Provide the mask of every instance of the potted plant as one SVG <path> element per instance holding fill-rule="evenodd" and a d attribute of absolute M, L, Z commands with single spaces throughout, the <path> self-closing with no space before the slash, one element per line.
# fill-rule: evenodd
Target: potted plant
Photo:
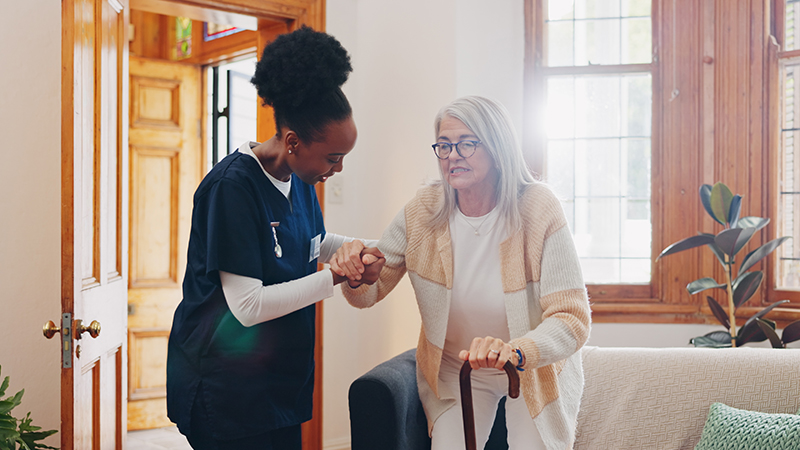
<path fill-rule="evenodd" d="M 5 392 L 9 385 L 9 377 L 5 377 L 0 387 L 0 450 L 23 450 L 48 449 L 57 450 L 56 448 L 38 442 L 57 432 L 57 430 L 40 431 L 41 427 L 32 425 L 32 421 L 29 411 L 24 419 L 18 419 L 11 415 L 11 410 L 20 404 L 24 393 L 24 389 L 16 393 L 14 396 L 3 399 Z"/>
<path fill-rule="evenodd" d="M 699 279 L 687 284 L 687 291 L 693 295 L 709 289 L 724 289 L 727 294 L 727 310 L 711 296 L 707 296 L 707 302 L 714 316 L 729 331 L 717 331 L 691 339 L 693 345 L 707 347 L 737 347 L 749 342 L 757 342 L 769 339 L 774 347 L 784 347 L 787 343 L 800 340 L 800 321 L 793 322 L 784 329 L 782 340 L 777 335 L 774 322 L 763 317 L 772 310 L 788 300 L 779 301 L 763 309 L 748 319 L 737 332 L 735 317 L 735 310 L 749 300 L 757 291 L 763 279 L 763 271 L 748 271 L 758 262 L 776 249 L 790 237 L 784 236 L 771 241 L 750 252 L 741 261 L 734 277 L 734 268 L 737 254 L 742 251 L 755 233 L 769 223 L 769 218 L 751 217 L 740 218 L 742 196 L 733 194 L 725 184 L 719 182 L 712 186 L 705 183 L 699 190 L 701 201 L 707 213 L 717 222 L 726 228 L 717 234 L 701 233 L 674 243 L 663 250 L 656 260 L 669 255 L 700 246 L 708 246 L 722 265 L 725 273 L 725 283 L 720 283 L 709 277 Z"/>

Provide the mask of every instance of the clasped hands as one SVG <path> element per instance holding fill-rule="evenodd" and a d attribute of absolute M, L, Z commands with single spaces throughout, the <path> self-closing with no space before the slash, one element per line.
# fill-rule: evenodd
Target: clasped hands
<path fill-rule="evenodd" d="M 366 247 L 362 241 L 358 240 L 344 243 L 336 252 L 329 262 L 330 268 L 334 275 L 334 279 L 335 285 L 346 280 L 351 288 L 355 288 L 364 283 L 370 285 L 376 282 L 385 263 L 385 258 L 383 253 L 376 247 Z"/>

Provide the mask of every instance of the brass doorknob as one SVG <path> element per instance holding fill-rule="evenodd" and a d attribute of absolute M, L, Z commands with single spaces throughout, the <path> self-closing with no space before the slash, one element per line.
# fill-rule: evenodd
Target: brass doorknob
<path fill-rule="evenodd" d="M 76 331 L 75 334 L 76 339 L 80 339 L 83 332 L 88 332 L 91 337 L 95 338 L 99 335 L 101 330 L 101 326 L 98 321 L 94 320 L 90 323 L 88 327 L 82 324 L 82 320 L 79 319 L 75 321 L 75 325 L 74 327 Z"/>
<path fill-rule="evenodd" d="M 44 335 L 47 339 L 51 339 L 55 334 L 60 332 L 61 328 L 56 326 L 54 322 L 52 321 L 48 321 L 43 327 L 43 333 Z"/>

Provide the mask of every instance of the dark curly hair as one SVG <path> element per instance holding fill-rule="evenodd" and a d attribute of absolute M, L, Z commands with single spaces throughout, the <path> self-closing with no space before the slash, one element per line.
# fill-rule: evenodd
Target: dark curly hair
<path fill-rule="evenodd" d="M 346 119 L 352 115 L 352 109 L 341 88 L 352 70 L 348 53 L 335 38 L 325 33 L 315 31 L 305 25 L 293 32 L 281 35 L 265 47 L 251 80 L 264 104 L 273 107 L 278 137 L 283 127 L 294 130 L 300 139 L 314 141 L 321 140 L 324 129 L 329 123 Z"/>

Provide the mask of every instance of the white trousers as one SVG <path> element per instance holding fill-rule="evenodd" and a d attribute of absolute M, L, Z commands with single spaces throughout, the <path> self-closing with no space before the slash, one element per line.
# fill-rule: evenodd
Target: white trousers
<path fill-rule="evenodd" d="M 495 417 L 498 403 L 508 392 L 508 378 L 505 371 L 485 368 L 471 371 L 471 380 L 477 449 L 483 449 L 488 439 Z M 432 450 L 450 450 L 465 449 L 464 431 L 459 383 L 459 373 L 463 362 L 444 355 L 439 376 L 440 386 L 446 384 L 451 392 L 456 394 L 457 403 L 445 412 L 436 420 L 432 432 Z M 508 431 L 509 450 L 545 450 L 545 446 L 527 409 L 524 398 L 520 395 L 517 399 L 507 398 L 506 403 L 506 424 Z"/>

